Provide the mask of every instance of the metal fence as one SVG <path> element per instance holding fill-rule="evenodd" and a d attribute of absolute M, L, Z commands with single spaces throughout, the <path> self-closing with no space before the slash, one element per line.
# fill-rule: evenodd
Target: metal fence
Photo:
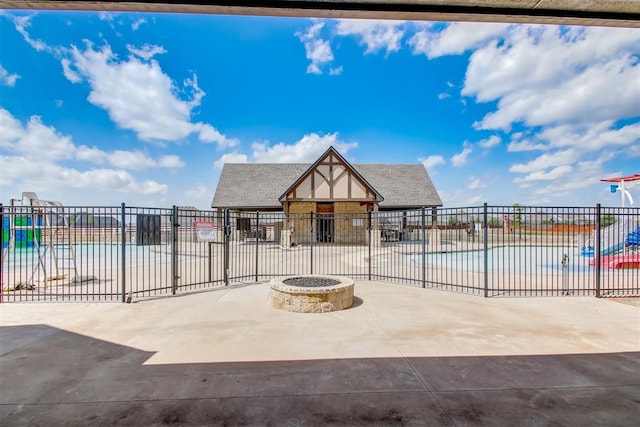
<path fill-rule="evenodd" d="M 313 213 L 284 215 L 279 212 L 200 211 L 195 209 L 130 207 L 123 204 L 117 207 L 71 206 L 27 207 L 2 206 L 2 225 L 1 301 L 117 301 L 189 292 L 242 282 L 267 280 L 272 277 L 308 274 L 343 275 L 362 280 L 379 280 L 490 297 L 584 295 L 599 296 L 640 296 L 640 210 L 636 208 L 488 206 L 367 213 Z"/>

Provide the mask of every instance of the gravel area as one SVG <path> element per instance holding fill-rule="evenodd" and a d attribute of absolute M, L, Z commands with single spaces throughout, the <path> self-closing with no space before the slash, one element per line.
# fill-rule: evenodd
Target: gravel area
<path fill-rule="evenodd" d="M 296 277 L 283 280 L 283 283 L 290 286 L 307 287 L 324 287 L 336 285 L 340 283 L 340 281 L 324 277 Z"/>

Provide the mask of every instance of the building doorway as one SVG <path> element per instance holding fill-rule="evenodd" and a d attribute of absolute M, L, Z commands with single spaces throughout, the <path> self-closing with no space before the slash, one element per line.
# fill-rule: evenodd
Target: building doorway
<path fill-rule="evenodd" d="M 316 241 L 322 243 L 330 243 L 334 241 L 334 207 L 333 203 L 317 203 L 316 208 L 317 215 L 316 224 Z"/>

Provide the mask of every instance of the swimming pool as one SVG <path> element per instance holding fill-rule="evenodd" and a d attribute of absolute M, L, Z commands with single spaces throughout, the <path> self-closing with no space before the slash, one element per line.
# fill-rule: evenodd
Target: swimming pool
<path fill-rule="evenodd" d="M 572 273 L 587 272 L 593 268 L 589 266 L 589 259 L 581 256 L 579 248 L 573 247 L 549 246 L 500 246 L 487 249 L 487 263 L 488 271 L 500 271 L 516 273 L 524 273 L 537 271 L 544 272 L 563 272 L 563 258 L 565 261 L 567 270 Z M 484 272 L 485 264 L 485 250 L 471 250 L 467 251 L 434 252 L 406 254 L 406 263 L 421 266 L 424 258 L 425 262 L 428 267 L 479 272 Z"/>
<path fill-rule="evenodd" d="M 73 244 L 77 268 L 107 268 L 122 264 L 122 245 L 118 244 Z M 130 266 L 146 265 L 150 263 L 159 263 L 170 262 L 170 252 L 162 251 L 157 247 L 127 244 L 124 251 L 125 263 Z M 10 268 L 32 268 L 38 264 L 38 249 L 33 247 L 20 247 L 22 248 L 5 249 L 6 253 L 3 259 L 4 265 Z M 64 245 L 56 245 L 60 265 L 64 263 L 68 265 L 69 260 L 65 259 L 69 253 L 68 247 Z M 46 264 L 51 265 L 53 255 L 50 249 L 42 245 L 40 249 L 40 254 L 44 254 Z"/>

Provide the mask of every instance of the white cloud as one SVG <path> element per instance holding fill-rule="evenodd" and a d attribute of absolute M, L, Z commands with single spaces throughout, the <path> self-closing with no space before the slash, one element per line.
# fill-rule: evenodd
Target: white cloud
<path fill-rule="evenodd" d="M 9 153 L 30 158 L 34 160 L 34 165 L 39 161 L 43 162 L 52 161 L 63 160 L 72 158 L 75 147 L 70 137 L 62 135 L 56 131 L 53 127 L 49 127 L 43 124 L 40 117 L 36 116 L 32 116 L 25 127 L 6 110 L 0 108 L 0 143 L 0 147 Z"/>
<path fill-rule="evenodd" d="M 21 123 L 8 111 L 0 107 L 0 148 L 11 148 L 24 133 Z"/>
<path fill-rule="evenodd" d="M 321 38 L 320 33 L 324 26 L 324 22 L 316 22 L 304 32 L 298 32 L 295 34 L 304 44 L 306 52 L 306 56 L 311 62 L 307 68 L 307 73 L 314 74 L 322 74 L 322 68 L 333 61 L 334 57 L 329 41 Z"/>
<path fill-rule="evenodd" d="M 88 147 L 84 145 L 78 147 L 75 153 L 76 159 L 97 164 L 105 164 L 108 160 L 108 154 L 104 151 L 96 147 Z"/>
<path fill-rule="evenodd" d="M 114 20 L 115 17 L 114 14 L 115 13 L 109 12 L 100 11 L 99 13 L 98 11 L 99 18 L 100 20 L 110 22 Z"/>
<path fill-rule="evenodd" d="M 72 69 L 70 60 L 66 58 L 62 58 L 61 60 L 61 64 L 63 69 L 63 74 L 70 82 L 75 83 L 79 83 L 82 81 L 82 77 Z"/>
<path fill-rule="evenodd" d="M 343 141 L 338 138 L 338 132 L 322 135 L 311 133 L 306 135 L 298 141 L 292 144 L 286 144 L 282 142 L 272 145 L 267 142 L 252 144 L 252 156 L 255 162 L 262 163 L 305 163 L 314 161 L 325 151 L 332 145 L 337 151 L 346 156 L 349 150 L 357 147 L 357 143 L 348 143 Z"/>
<path fill-rule="evenodd" d="M 535 142 L 529 139 L 522 140 L 512 140 L 507 147 L 507 151 L 512 152 L 531 151 L 542 150 L 546 150 L 549 148 L 546 144 Z"/>
<path fill-rule="evenodd" d="M 520 163 L 512 165 L 509 170 L 512 172 L 521 173 L 529 173 L 538 171 L 557 166 L 569 165 L 577 161 L 579 157 L 579 153 L 572 149 L 566 149 L 568 150 L 558 151 L 551 153 L 546 153 L 525 164 L 524 163 Z"/>
<path fill-rule="evenodd" d="M 451 97 L 451 95 L 445 92 L 438 94 L 438 99 L 441 100 Z"/>
<path fill-rule="evenodd" d="M 167 52 L 162 46 L 147 44 L 138 47 L 126 45 L 131 55 L 123 61 L 113 52 L 107 43 L 100 49 L 94 49 L 92 43 L 87 40 L 84 52 L 73 45 L 71 48 L 50 46 L 41 41 L 32 39 L 27 30 L 30 25 L 31 16 L 13 17 L 15 27 L 30 45 L 39 51 L 45 51 L 60 59 L 64 76 L 72 83 L 88 82 L 91 88 L 88 101 L 106 110 L 113 121 L 121 128 L 131 130 L 143 141 L 176 141 L 186 138 L 195 132 L 201 142 L 215 142 L 223 148 L 236 145 L 238 141 L 223 135 L 208 123 L 192 122 L 191 117 L 194 109 L 199 107 L 205 94 L 198 85 L 197 76 L 185 79 L 180 87 L 163 71 L 154 56 Z M 101 19 L 111 21 L 113 14 L 100 14 Z"/>
<path fill-rule="evenodd" d="M 221 169 L 225 163 L 248 163 L 248 157 L 247 155 L 235 152 L 227 153 L 223 155 L 217 160 L 215 161 L 214 166 L 217 169 Z"/>
<path fill-rule="evenodd" d="M 491 135 L 489 138 L 482 140 L 478 142 L 478 145 L 483 148 L 488 149 L 498 146 L 501 143 L 502 139 L 497 135 Z"/>
<path fill-rule="evenodd" d="M 12 74 L 8 72 L 5 68 L 0 65 L 0 85 L 3 85 L 11 87 L 15 86 L 16 81 L 21 77 L 17 74 Z"/>
<path fill-rule="evenodd" d="M 196 187 L 188 190 L 184 193 L 187 198 L 195 200 L 200 200 L 211 197 L 212 192 L 204 185 L 197 185 Z"/>
<path fill-rule="evenodd" d="M 108 155 L 109 161 L 115 168 L 130 170 L 143 170 L 155 166 L 155 162 L 149 157 L 141 151 L 127 151 L 117 150 Z"/>
<path fill-rule="evenodd" d="M 513 123 L 521 122 L 529 126 L 541 126 L 565 123 L 584 123 L 634 117 L 640 114 L 640 85 L 637 77 L 640 73 L 637 55 L 640 51 L 640 32 L 633 29 L 585 27 L 527 26 L 514 26 L 507 33 L 502 43 L 492 42 L 475 51 L 471 56 L 462 93 L 466 96 L 474 96 L 479 102 L 498 101 L 498 108 L 484 117 L 476 126 L 481 129 L 509 129 Z"/>
<path fill-rule="evenodd" d="M 45 51 L 49 50 L 47 45 L 43 42 L 39 40 L 32 39 L 27 30 L 31 25 L 30 21 L 33 15 L 26 16 L 17 16 L 13 17 L 14 25 L 16 29 L 23 37 L 26 42 L 37 51 Z"/>
<path fill-rule="evenodd" d="M 71 51 L 71 59 L 63 59 L 62 64 L 67 78 L 74 83 L 85 80 L 90 84 L 91 90 L 88 99 L 91 103 L 106 110 L 113 121 L 121 128 L 134 131 L 142 141 L 178 141 L 188 137 L 191 133 L 197 133 L 200 140 L 217 142 L 224 146 L 228 146 L 230 140 L 220 134 L 209 124 L 200 122 L 192 123 L 191 118 L 193 109 L 199 106 L 204 93 L 198 85 L 196 76 L 183 82 L 182 88 L 177 87 L 168 75 L 164 73 L 157 61 L 152 58 L 148 61 L 138 56 L 132 55 L 126 60 L 120 60 L 107 44 L 100 49 L 94 49 L 91 43 L 87 42 L 86 49 L 82 51 L 74 46 Z M 138 55 L 150 57 L 163 51 L 162 47 L 146 45 L 137 51 Z M 186 92 L 186 100 L 178 96 Z"/>
<path fill-rule="evenodd" d="M 90 162 L 96 164 L 103 164 L 107 163 L 114 167 L 129 170 L 143 170 L 151 168 L 165 168 L 172 169 L 184 167 L 185 165 L 178 155 L 165 155 L 156 160 L 150 157 L 142 151 L 132 151 L 116 150 L 112 152 L 107 152 L 95 147 L 88 147 L 83 145 L 77 148 L 75 152 L 75 158 L 81 161 Z"/>
<path fill-rule="evenodd" d="M 571 203 L 585 189 L 595 184 L 600 185 L 599 178 L 609 176 L 615 176 L 619 175 L 619 171 L 607 171 L 603 168 L 603 164 L 613 158 L 609 155 L 597 159 L 588 161 L 578 162 L 575 165 L 572 172 L 562 176 L 562 179 L 551 180 L 547 185 L 533 189 L 533 195 L 539 200 L 562 200 L 566 203 Z"/>
<path fill-rule="evenodd" d="M 161 194 L 167 192 L 168 186 L 151 180 L 141 182 L 137 181 L 133 175 L 126 171 L 111 169 L 93 169 L 82 171 L 71 167 L 67 167 L 54 163 L 40 163 L 40 174 L 25 174 L 25 170 L 33 167 L 33 161 L 21 156 L 4 156 L 0 155 L 0 159 L 4 165 L 1 182 L 3 186 L 10 185 L 20 188 L 35 188 L 43 192 L 55 190 L 61 188 L 77 188 L 92 189 L 95 193 L 116 191 L 129 193 L 148 194 Z"/>
<path fill-rule="evenodd" d="M 564 125 L 547 128 L 538 133 L 538 138 L 542 141 L 546 141 L 550 147 L 556 148 L 573 147 L 583 152 L 598 151 L 602 149 L 623 148 L 630 147 L 640 144 L 640 122 L 633 123 L 617 128 L 614 127 L 614 123 L 610 121 L 601 122 L 599 123 L 594 121 L 585 126 L 580 126 Z"/>
<path fill-rule="evenodd" d="M 475 190 L 483 188 L 487 187 L 486 186 L 481 180 L 480 178 L 472 177 L 467 188 L 470 190 Z"/>
<path fill-rule="evenodd" d="M 146 19 L 142 18 L 140 18 L 138 19 L 132 23 L 131 28 L 135 31 L 137 31 L 142 24 L 146 23 Z"/>
<path fill-rule="evenodd" d="M 39 116 L 32 116 L 24 126 L 7 110 L 0 108 L 0 161 L 3 166 L 0 181 L 0 185 L 15 188 L 33 188 L 39 191 L 57 191 L 61 188 L 77 188 L 92 189 L 95 193 L 115 191 L 143 194 L 159 194 L 167 192 L 168 186 L 151 180 L 139 181 L 129 172 L 121 169 L 141 169 L 147 167 L 178 167 L 180 161 L 174 156 L 164 156 L 158 163 L 140 152 L 116 151 L 112 153 L 107 153 L 97 148 L 84 146 L 76 147 L 73 143 L 71 137 L 60 134 L 54 127 L 44 125 Z M 100 164 L 108 163 L 120 169 L 96 168 L 81 169 L 87 163 Z M 72 162 L 78 163 L 72 167 L 66 164 Z M 37 170 L 37 174 L 24 172 Z"/>
<path fill-rule="evenodd" d="M 204 143 L 216 143 L 220 148 L 224 148 L 233 147 L 239 144 L 238 140 L 234 138 L 229 138 L 219 132 L 219 131 L 209 124 L 202 123 L 195 126 L 199 133 L 199 140 Z"/>
<path fill-rule="evenodd" d="M 442 164 L 446 164 L 445 160 L 442 156 L 438 155 L 431 155 L 425 158 L 419 158 L 418 161 L 421 162 L 428 171 L 431 169 L 435 168 L 435 166 Z"/>
<path fill-rule="evenodd" d="M 245 163 L 249 162 L 262 163 L 309 163 L 314 161 L 331 146 L 332 146 L 345 157 L 351 149 L 356 148 L 358 144 L 355 142 L 347 142 L 340 140 L 337 132 L 323 135 L 312 133 L 305 135 L 299 140 L 291 144 L 287 144 L 283 142 L 275 144 L 271 144 L 267 141 L 253 143 L 251 156 L 236 151 L 222 155 L 214 164 L 215 169 L 221 169 L 225 163 Z"/>
<path fill-rule="evenodd" d="M 330 68 L 329 73 L 329 75 L 341 75 L 343 71 L 343 67 L 341 66 L 339 66 L 335 68 Z"/>
<path fill-rule="evenodd" d="M 573 171 L 573 167 L 569 165 L 565 165 L 556 167 L 547 172 L 540 170 L 530 173 L 526 176 L 522 178 L 516 178 L 513 182 L 540 181 L 546 181 L 555 180 L 561 178 L 565 176 Z"/>
<path fill-rule="evenodd" d="M 452 156 L 451 161 L 452 164 L 456 167 L 460 167 L 465 165 L 467 161 L 468 157 L 472 152 L 473 151 L 470 144 L 469 144 L 465 142 L 463 150 L 459 153 Z"/>
<path fill-rule="evenodd" d="M 618 155 L 629 158 L 634 157 L 634 147 L 640 146 L 640 123 L 634 123 L 615 129 L 612 122 L 592 123 L 586 127 L 579 127 L 568 125 L 547 128 L 539 132 L 531 139 L 526 139 L 519 141 L 512 141 L 507 149 L 512 152 L 519 151 L 545 151 L 545 153 L 525 164 L 519 163 L 511 166 L 510 172 L 529 174 L 525 177 L 516 178 L 516 182 L 559 179 L 563 176 L 562 172 L 569 172 L 576 163 L 594 161 L 599 163 L 613 156 Z"/>
<path fill-rule="evenodd" d="M 179 156 L 175 155 L 164 155 L 157 161 L 157 166 L 164 168 L 175 169 L 184 167 L 185 163 L 181 160 Z"/>
<path fill-rule="evenodd" d="M 444 30 L 440 30 L 437 26 L 428 27 L 415 33 L 408 42 L 411 47 L 414 54 L 423 54 L 431 59 L 447 55 L 454 55 L 461 54 L 469 50 L 482 46 L 488 41 L 498 39 L 507 31 L 509 24 L 489 23 L 450 23 Z"/>
<path fill-rule="evenodd" d="M 146 61 L 150 60 L 156 55 L 163 54 L 167 51 L 161 46 L 145 44 L 141 47 L 137 48 L 131 45 L 127 45 L 127 49 L 133 54 L 138 57 Z"/>
<path fill-rule="evenodd" d="M 388 54 L 399 50 L 401 46 L 401 41 L 405 33 L 404 26 L 404 21 L 393 21 L 349 19 L 342 19 L 338 21 L 336 29 L 337 36 L 355 36 L 360 39 L 360 43 L 366 46 L 365 54 L 374 53 L 383 50 Z"/>

